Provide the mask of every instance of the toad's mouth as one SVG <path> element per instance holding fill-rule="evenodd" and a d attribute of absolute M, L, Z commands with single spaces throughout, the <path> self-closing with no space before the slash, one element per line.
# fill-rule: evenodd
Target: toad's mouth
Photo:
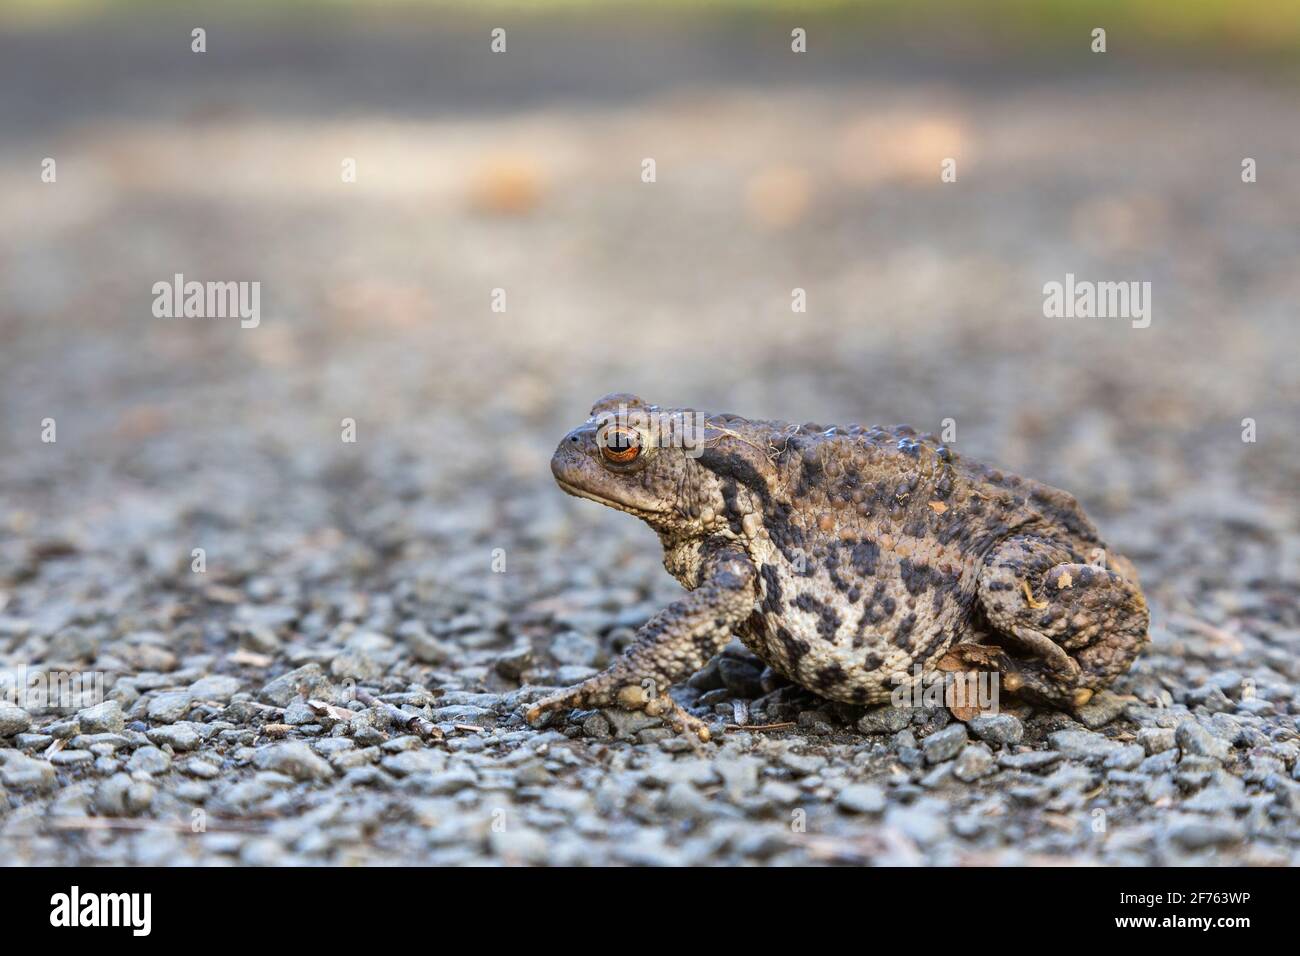
<path fill-rule="evenodd" d="M 611 498 L 567 482 L 560 478 L 556 478 L 557 483 L 561 489 L 572 496 L 591 500 L 611 508 L 639 516 L 649 516 L 651 513 L 635 506 Z"/>

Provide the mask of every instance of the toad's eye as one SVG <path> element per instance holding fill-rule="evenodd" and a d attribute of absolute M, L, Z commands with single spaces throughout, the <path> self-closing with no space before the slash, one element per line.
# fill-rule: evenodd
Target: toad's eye
<path fill-rule="evenodd" d="M 621 426 L 611 426 L 601 431 L 599 443 L 602 455 L 606 460 L 616 464 L 629 464 L 638 458 L 642 450 L 641 436 L 636 430 Z"/>

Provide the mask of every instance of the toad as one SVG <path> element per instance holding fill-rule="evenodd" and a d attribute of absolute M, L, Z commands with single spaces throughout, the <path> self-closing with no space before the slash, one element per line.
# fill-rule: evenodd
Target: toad
<path fill-rule="evenodd" d="M 708 739 L 708 727 L 670 697 L 667 689 L 697 671 L 735 635 L 777 673 L 825 698 L 861 705 L 885 704 L 893 692 L 964 661 L 997 674 L 1003 690 L 1041 704 L 1076 709 L 1128 668 L 1147 640 L 1148 610 L 1132 563 L 1108 549 L 1072 495 L 1063 491 L 980 463 L 909 427 L 796 425 L 651 405 L 632 395 L 616 394 L 597 401 L 588 420 L 564 437 L 552 458 L 552 472 L 563 491 L 639 517 L 659 535 L 666 568 L 689 592 L 648 620 L 624 654 L 598 675 L 532 705 L 527 718 L 562 709 L 619 706 L 662 716 L 674 729 Z"/>

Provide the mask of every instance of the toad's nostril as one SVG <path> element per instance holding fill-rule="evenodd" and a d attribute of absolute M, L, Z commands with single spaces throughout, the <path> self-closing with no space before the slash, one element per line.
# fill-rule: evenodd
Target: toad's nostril
<path fill-rule="evenodd" d="M 579 440 L 577 436 L 575 435 L 571 436 L 570 440 L 575 443 Z"/>

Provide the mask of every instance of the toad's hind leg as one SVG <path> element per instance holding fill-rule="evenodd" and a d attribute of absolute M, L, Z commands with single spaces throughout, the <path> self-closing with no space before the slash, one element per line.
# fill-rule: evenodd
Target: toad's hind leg
<path fill-rule="evenodd" d="M 654 616 L 640 630 L 632 646 L 607 669 L 572 688 L 537 702 L 525 714 L 531 722 L 545 712 L 573 708 L 617 706 L 663 716 L 668 724 L 679 732 L 690 731 L 706 741 L 710 735 L 704 722 L 686 713 L 667 693 L 669 686 L 690 676 L 728 643 L 734 630 L 753 612 L 757 570 L 744 552 L 721 545 L 705 555 L 699 587 Z"/>
<path fill-rule="evenodd" d="M 989 557 L 979 577 L 979 599 L 993 628 L 1008 639 L 1009 647 L 1029 652 L 1029 660 L 1016 660 L 1017 669 L 1003 674 L 1003 687 L 1010 691 L 1020 690 L 1059 705 L 1081 706 L 1098 690 L 1127 669 L 1147 640 L 1148 610 L 1131 564 L 1119 557 L 1112 558 L 1107 567 L 1079 562 L 1070 549 L 1046 537 L 1018 536 L 1001 543 Z"/>

